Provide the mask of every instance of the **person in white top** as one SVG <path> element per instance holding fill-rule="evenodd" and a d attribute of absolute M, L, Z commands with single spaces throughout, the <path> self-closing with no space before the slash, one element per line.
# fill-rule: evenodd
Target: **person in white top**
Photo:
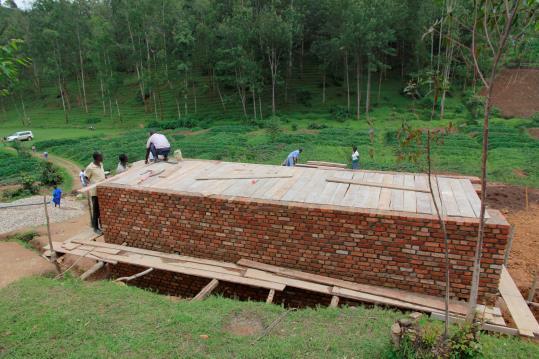
<path fill-rule="evenodd" d="M 157 133 L 153 131 L 150 131 L 150 136 L 147 141 L 146 148 L 146 153 L 145 162 L 147 165 L 150 152 L 153 156 L 156 162 L 159 160 L 159 155 L 163 156 L 165 161 L 168 161 L 168 156 L 170 152 L 170 143 L 164 135 Z"/>
<path fill-rule="evenodd" d="M 359 153 L 357 149 L 357 146 L 354 145 L 352 148 L 353 149 L 351 159 L 352 157 L 352 169 L 359 169 Z"/>
<path fill-rule="evenodd" d="M 116 170 L 116 174 L 118 174 L 124 172 L 128 169 L 128 157 L 126 154 L 123 154 L 119 155 L 119 162 Z"/>

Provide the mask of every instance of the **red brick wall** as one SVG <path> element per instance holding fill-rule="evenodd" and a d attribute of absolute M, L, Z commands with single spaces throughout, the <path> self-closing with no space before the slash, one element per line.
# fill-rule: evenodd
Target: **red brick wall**
<path fill-rule="evenodd" d="M 114 185 L 98 186 L 103 228 L 108 242 L 172 253 L 232 262 L 244 258 L 355 282 L 390 287 L 442 297 L 444 286 L 444 270 L 443 237 L 438 220 L 432 216 L 390 212 L 376 212 L 327 206 L 288 204 L 272 201 L 257 201 L 241 198 L 206 197 L 185 193 L 140 190 Z M 477 230 L 477 220 L 460 218 L 445 222 L 450 237 L 451 283 L 451 297 L 468 300 Z M 483 272 L 480 283 L 480 295 L 496 294 L 509 227 L 504 218 L 497 211 L 489 211 L 493 217 L 487 222 L 482 263 Z"/>

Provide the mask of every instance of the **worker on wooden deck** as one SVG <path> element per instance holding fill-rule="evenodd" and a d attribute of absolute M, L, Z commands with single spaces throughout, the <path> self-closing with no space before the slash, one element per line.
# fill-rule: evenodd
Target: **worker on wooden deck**
<path fill-rule="evenodd" d="M 145 163 L 147 164 L 150 153 L 152 154 L 156 162 L 159 160 L 159 155 L 163 156 L 165 161 L 169 160 L 167 159 L 170 152 L 170 144 L 166 137 L 163 134 L 157 133 L 154 131 L 150 131 L 150 136 L 147 141 L 146 148 L 146 152 Z"/>
<path fill-rule="evenodd" d="M 118 174 L 124 172 L 128 169 L 128 157 L 126 154 L 123 154 L 119 155 L 119 162 L 116 170 L 116 174 Z"/>
<path fill-rule="evenodd" d="M 351 157 L 352 161 L 352 169 L 359 169 L 360 165 L 359 164 L 359 153 L 357 147 L 356 145 L 352 146 L 352 153 Z"/>
<path fill-rule="evenodd" d="M 291 152 L 283 163 L 284 166 L 287 166 L 292 167 L 296 165 L 298 161 L 299 157 L 303 150 L 304 149 L 300 148 L 296 150 Z"/>
<path fill-rule="evenodd" d="M 106 179 L 105 172 L 103 166 L 103 155 L 99 152 L 93 152 L 93 161 L 86 168 L 84 174 L 89 185 L 96 184 Z M 92 208 L 92 227 L 96 233 L 101 234 L 100 223 L 100 216 L 99 203 L 95 186 L 89 190 L 91 198 Z"/>

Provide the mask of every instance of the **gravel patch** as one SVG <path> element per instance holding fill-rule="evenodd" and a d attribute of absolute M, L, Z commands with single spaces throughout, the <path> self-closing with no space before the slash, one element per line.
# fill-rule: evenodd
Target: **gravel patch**
<path fill-rule="evenodd" d="M 21 228 L 38 226 L 46 224 L 46 219 L 42 203 L 44 198 L 41 196 L 34 196 L 7 203 L 0 203 L 0 234 L 6 233 Z M 52 203 L 48 205 L 48 210 L 51 223 L 63 222 L 76 217 L 83 215 L 85 211 L 85 207 L 83 202 L 70 198 L 63 198 L 61 204 L 60 208 L 54 206 Z M 7 208 L 2 207 L 26 204 L 34 204 L 39 203 L 40 205 L 26 206 Z"/>

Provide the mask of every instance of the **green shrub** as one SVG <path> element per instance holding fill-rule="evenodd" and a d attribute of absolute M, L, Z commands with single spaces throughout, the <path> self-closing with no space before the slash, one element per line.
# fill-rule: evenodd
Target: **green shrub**
<path fill-rule="evenodd" d="M 476 94 L 471 91 L 467 91 L 463 96 L 463 100 L 464 104 L 470 115 L 472 119 L 477 119 L 483 115 L 484 101 L 483 97 Z"/>
<path fill-rule="evenodd" d="M 101 122 L 101 119 L 96 117 L 89 117 L 91 118 L 87 118 L 85 122 L 87 123 L 85 124 L 96 124 Z"/>
<path fill-rule="evenodd" d="M 194 118 L 189 116 L 185 116 L 180 119 L 162 121 L 158 121 L 154 120 L 149 122 L 146 126 L 146 128 L 156 130 L 163 130 L 181 128 L 191 128 L 196 127 L 198 121 Z"/>
<path fill-rule="evenodd" d="M 293 132 L 294 131 L 297 131 L 298 129 L 298 125 L 296 124 L 292 124 L 291 128 Z"/>
<path fill-rule="evenodd" d="M 320 123 L 312 122 L 308 125 L 308 129 L 312 129 L 317 130 L 324 129 L 328 127 L 327 125 Z"/>
<path fill-rule="evenodd" d="M 43 185 L 49 186 L 53 186 L 61 184 L 63 181 L 63 179 L 60 173 L 59 169 L 50 162 L 44 162 L 41 175 L 40 180 Z"/>
<path fill-rule="evenodd" d="M 351 111 L 349 111 L 347 107 L 343 106 L 333 105 L 329 110 L 330 115 L 336 120 L 340 122 L 343 122 L 352 117 L 353 115 Z"/>

